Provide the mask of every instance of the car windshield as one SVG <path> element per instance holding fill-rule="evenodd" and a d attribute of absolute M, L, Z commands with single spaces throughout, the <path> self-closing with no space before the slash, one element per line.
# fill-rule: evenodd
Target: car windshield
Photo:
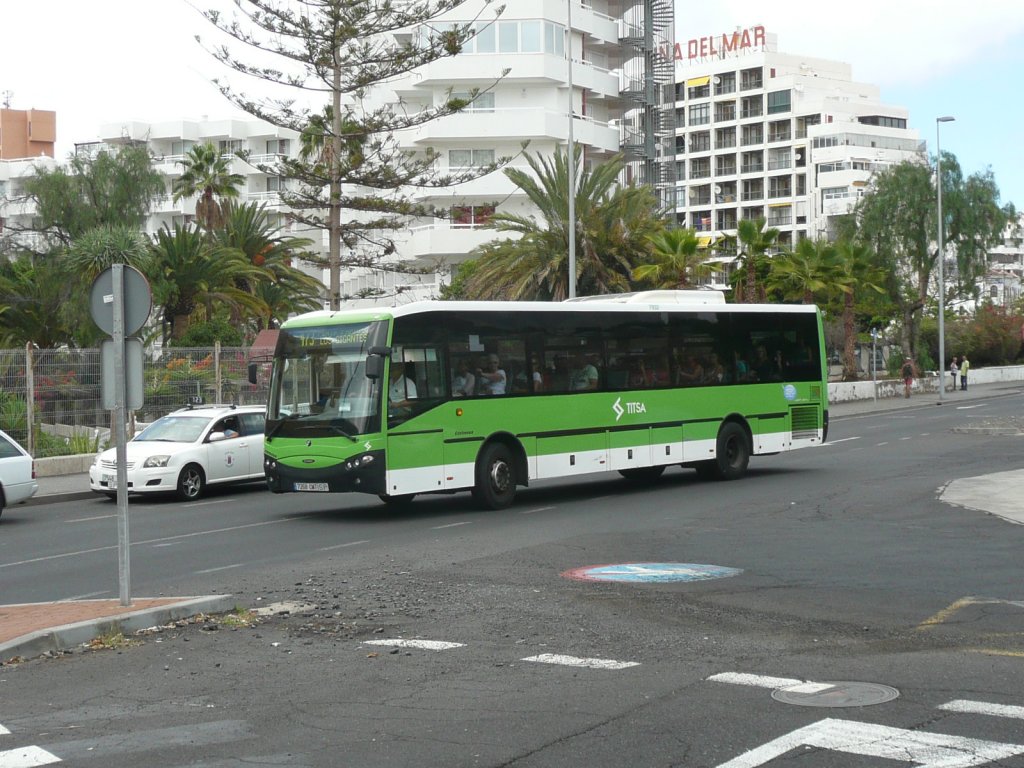
<path fill-rule="evenodd" d="M 159 441 L 166 442 L 194 442 L 199 439 L 204 429 L 210 422 L 210 417 L 194 415 L 170 415 L 161 418 L 151 424 L 133 439 L 133 442 Z"/>
<path fill-rule="evenodd" d="M 342 435 L 351 437 L 379 430 L 381 384 L 364 376 L 369 347 L 386 334 L 386 326 L 379 321 L 281 330 L 275 358 L 267 420 L 274 436 L 317 436 Z"/>

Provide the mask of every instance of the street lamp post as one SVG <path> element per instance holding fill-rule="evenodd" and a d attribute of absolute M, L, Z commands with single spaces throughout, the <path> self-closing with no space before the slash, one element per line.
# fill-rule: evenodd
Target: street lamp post
<path fill-rule="evenodd" d="M 568 115 L 568 131 L 567 170 L 568 192 L 568 298 L 575 298 L 576 294 L 575 189 L 576 184 L 575 177 L 574 116 L 574 99 L 572 35 L 572 18 L 571 7 L 573 0 L 567 0 L 567 32 L 566 36 L 567 56 L 567 74 L 569 98 Z"/>
<path fill-rule="evenodd" d="M 944 234 L 942 208 L 941 147 L 940 142 L 940 129 L 941 123 L 954 121 L 955 117 L 949 116 L 936 117 L 936 145 L 937 167 L 936 173 L 937 187 L 937 234 L 938 288 L 938 352 L 939 356 L 938 367 L 939 399 L 941 403 L 944 399 L 945 364 L 944 321 L 944 293 L 945 289 L 944 272 Z"/>

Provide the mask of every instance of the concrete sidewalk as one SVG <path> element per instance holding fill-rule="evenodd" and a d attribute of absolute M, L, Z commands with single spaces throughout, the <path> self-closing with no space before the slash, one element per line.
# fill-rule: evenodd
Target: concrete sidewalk
<path fill-rule="evenodd" d="M 139 598 L 130 606 L 121 606 L 118 600 L 85 600 L 0 606 L 0 663 L 15 658 L 25 658 L 72 648 L 108 634 L 128 633 L 190 617 L 202 613 L 218 613 L 234 609 L 235 603 L 230 595 L 196 597 Z M 884 412 L 938 406 L 955 407 L 960 404 L 1023 394 L 1024 382 L 973 385 L 968 391 L 946 391 L 941 402 L 937 393 L 917 394 L 908 399 L 902 397 L 842 402 L 830 405 L 830 419 Z M 39 492 L 26 505 L 49 504 L 97 497 L 89 488 L 88 473 L 39 478 Z"/>

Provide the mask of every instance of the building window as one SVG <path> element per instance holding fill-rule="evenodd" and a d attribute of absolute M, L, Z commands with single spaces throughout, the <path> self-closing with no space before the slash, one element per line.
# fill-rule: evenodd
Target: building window
<path fill-rule="evenodd" d="M 715 103 L 715 121 L 718 122 L 732 121 L 736 119 L 736 101 L 726 101 Z"/>
<path fill-rule="evenodd" d="M 711 169 L 710 158 L 705 157 L 691 160 L 690 179 L 696 179 L 709 178 L 711 174 Z"/>
<path fill-rule="evenodd" d="M 478 93 L 475 100 L 469 92 L 452 92 L 452 98 L 471 102 L 462 110 L 468 112 L 493 112 L 495 105 L 495 97 L 494 92 Z"/>
<path fill-rule="evenodd" d="M 449 168 L 470 168 L 486 166 L 494 163 L 495 159 L 495 153 L 493 149 L 454 149 L 449 151 Z"/>
<path fill-rule="evenodd" d="M 689 146 L 690 152 L 697 152 L 710 151 L 711 147 L 710 135 L 710 131 L 701 131 L 690 134 L 690 139 Z"/>
<path fill-rule="evenodd" d="M 767 110 L 768 114 L 775 114 L 791 111 L 791 93 L 789 89 L 781 91 L 771 92 L 767 93 Z"/>
<path fill-rule="evenodd" d="M 763 97 L 760 95 L 755 96 L 743 97 L 741 101 L 741 108 L 740 117 L 744 118 L 759 117 L 763 115 Z"/>
<path fill-rule="evenodd" d="M 480 226 L 487 224 L 493 216 L 496 208 L 492 205 L 480 205 L 478 206 L 453 206 L 451 210 L 451 226 L 454 228 L 468 228 Z"/>
<path fill-rule="evenodd" d="M 689 105 L 688 121 L 690 126 L 705 125 L 710 122 L 710 104 L 706 103 L 702 104 Z"/>
<path fill-rule="evenodd" d="M 769 179 L 768 198 L 792 197 L 792 188 L 791 177 L 787 175 L 783 176 L 773 177 Z"/>
<path fill-rule="evenodd" d="M 267 154 L 287 155 L 289 150 L 289 139 L 274 139 L 266 141 L 266 150 Z"/>
<path fill-rule="evenodd" d="M 717 149 L 736 147 L 736 131 L 735 127 L 721 129 L 716 129 L 715 136 L 715 143 Z"/>
<path fill-rule="evenodd" d="M 720 74 L 713 79 L 715 84 L 715 94 L 719 95 L 736 92 L 736 76 L 735 72 L 729 72 Z"/>
<path fill-rule="evenodd" d="M 521 38 L 520 51 L 524 53 L 537 53 L 542 51 L 542 40 L 541 23 L 538 21 L 522 21 L 520 24 L 520 32 Z"/>
<path fill-rule="evenodd" d="M 511 22 L 498 22 L 498 49 L 500 53 L 515 53 L 519 51 L 519 26 L 518 22 L 513 21 Z"/>
<path fill-rule="evenodd" d="M 716 176 L 732 176 L 736 174 L 736 154 L 729 154 L 716 156 L 716 166 L 715 170 Z"/>
<path fill-rule="evenodd" d="M 759 124 L 743 126 L 742 130 L 741 143 L 744 145 L 764 144 L 763 125 Z"/>
<path fill-rule="evenodd" d="M 741 160 L 741 172 L 745 173 L 764 172 L 763 151 L 750 151 L 742 153 Z"/>
<path fill-rule="evenodd" d="M 221 155 L 232 155 L 244 149 L 244 142 L 241 140 L 220 140 L 218 143 L 218 148 Z"/>

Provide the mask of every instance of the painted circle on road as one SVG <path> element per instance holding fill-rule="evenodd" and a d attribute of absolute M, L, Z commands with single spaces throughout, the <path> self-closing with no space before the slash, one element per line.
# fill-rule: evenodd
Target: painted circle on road
<path fill-rule="evenodd" d="M 619 582 L 652 583 L 687 581 L 698 581 L 730 577 L 742 573 L 742 569 L 714 565 L 685 563 L 622 563 L 592 566 L 585 566 L 564 571 L 561 575 L 566 578 L 585 581 L 608 581 Z"/>

